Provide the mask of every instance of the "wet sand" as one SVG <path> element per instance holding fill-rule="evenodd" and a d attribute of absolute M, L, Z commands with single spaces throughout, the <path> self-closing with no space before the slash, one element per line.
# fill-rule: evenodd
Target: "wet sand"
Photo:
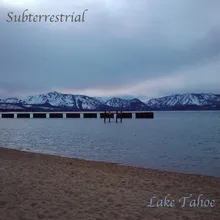
<path fill-rule="evenodd" d="M 67 220 L 111 220 L 115 219 L 124 220 L 157 220 L 177 219 L 220 220 L 220 178 L 204 176 L 173 173 L 101 162 L 88 161 L 19 151 L 5 148 L 0 148 L 0 220 L 34 220 L 38 219 Z M 154 206 L 157 200 L 165 198 L 167 194 L 171 194 L 167 199 L 176 201 L 171 204 L 175 207 L 156 207 L 152 208 L 148 207 L 150 199 L 154 196 L 158 198 L 152 201 Z M 215 202 L 209 203 L 215 207 L 190 207 L 189 202 L 197 198 L 202 193 L 201 199 L 206 200 L 215 200 Z M 181 207 L 183 204 L 183 199 L 179 202 L 180 197 L 187 197 L 192 194 L 191 198 L 186 200 L 185 207 Z M 192 201 L 191 206 L 196 204 Z M 210 202 L 206 201 L 206 205 Z"/>

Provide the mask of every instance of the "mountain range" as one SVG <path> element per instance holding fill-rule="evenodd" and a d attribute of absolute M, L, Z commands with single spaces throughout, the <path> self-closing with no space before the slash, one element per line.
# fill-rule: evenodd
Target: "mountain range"
<path fill-rule="evenodd" d="M 15 98 L 10 98 L 0 99 L 0 111 L 99 111 L 112 110 L 135 111 L 145 111 L 168 110 L 220 110 L 220 94 L 198 93 L 177 94 L 158 98 L 151 99 L 147 102 L 143 102 L 137 98 L 129 99 L 124 99 L 115 97 L 105 100 L 99 97 L 91 97 L 83 95 L 78 95 L 66 94 L 60 93 L 55 91 L 44 94 L 37 95 L 28 97 L 23 99 Z"/>

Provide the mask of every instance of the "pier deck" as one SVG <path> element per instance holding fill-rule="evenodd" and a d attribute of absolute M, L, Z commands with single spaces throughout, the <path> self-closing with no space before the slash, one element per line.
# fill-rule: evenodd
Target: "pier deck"
<path fill-rule="evenodd" d="M 9 119 L 13 118 L 16 119 L 22 119 L 27 118 L 31 119 L 48 118 L 66 118 L 71 119 L 78 118 L 82 118 L 89 119 L 87 118 L 106 119 L 116 119 L 120 118 L 127 119 L 153 119 L 154 117 L 154 113 L 152 112 L 136 112 L 116 111 L 108 111 L 104 112 L 0 112 L 0 118 Z"/>

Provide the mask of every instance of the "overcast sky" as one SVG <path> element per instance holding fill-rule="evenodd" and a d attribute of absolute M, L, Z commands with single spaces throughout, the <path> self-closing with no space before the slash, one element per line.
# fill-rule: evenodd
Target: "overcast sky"
<path fill-rule="evenodd" d="M 54 91 L 76 94 L 83 94 L 93 96 L 123 96 L 127 95 L 147 98 L 163 96 L 178 93 L 199 92 L 220 93 L 220 0 L 134 0 L 61 0 L 0 0 L 0 97 L 19 97 Z M 82 14 L 86 8 L 85 23 L 52 23 L 48 22 L 34 23 L 23 23 L 7 22 L 9 11 L 19 16 L 26 8 L 29 13 L 38 15 L 43 14 L 54 15 L 61 14 Z"/>

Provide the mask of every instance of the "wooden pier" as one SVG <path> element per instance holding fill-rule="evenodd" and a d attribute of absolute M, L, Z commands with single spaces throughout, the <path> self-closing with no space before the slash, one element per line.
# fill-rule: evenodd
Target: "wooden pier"
<path fill-rule="evenodd" d="M 104 112 L 0 112 L 0 118 L 5 119 L 44 119 L 42 118 L 49 119 L 61 118 L 72 119 L 78 118 L 91 119 L 103 119 L 105 123 L 106 122 L 110 122 L 113 121 L 117 123 L 122 121 L 122 119 L 153 119 L 154 117 L 154 113 L 152 112 L 134 112 L 114 111 L 106 111 Z"/>

